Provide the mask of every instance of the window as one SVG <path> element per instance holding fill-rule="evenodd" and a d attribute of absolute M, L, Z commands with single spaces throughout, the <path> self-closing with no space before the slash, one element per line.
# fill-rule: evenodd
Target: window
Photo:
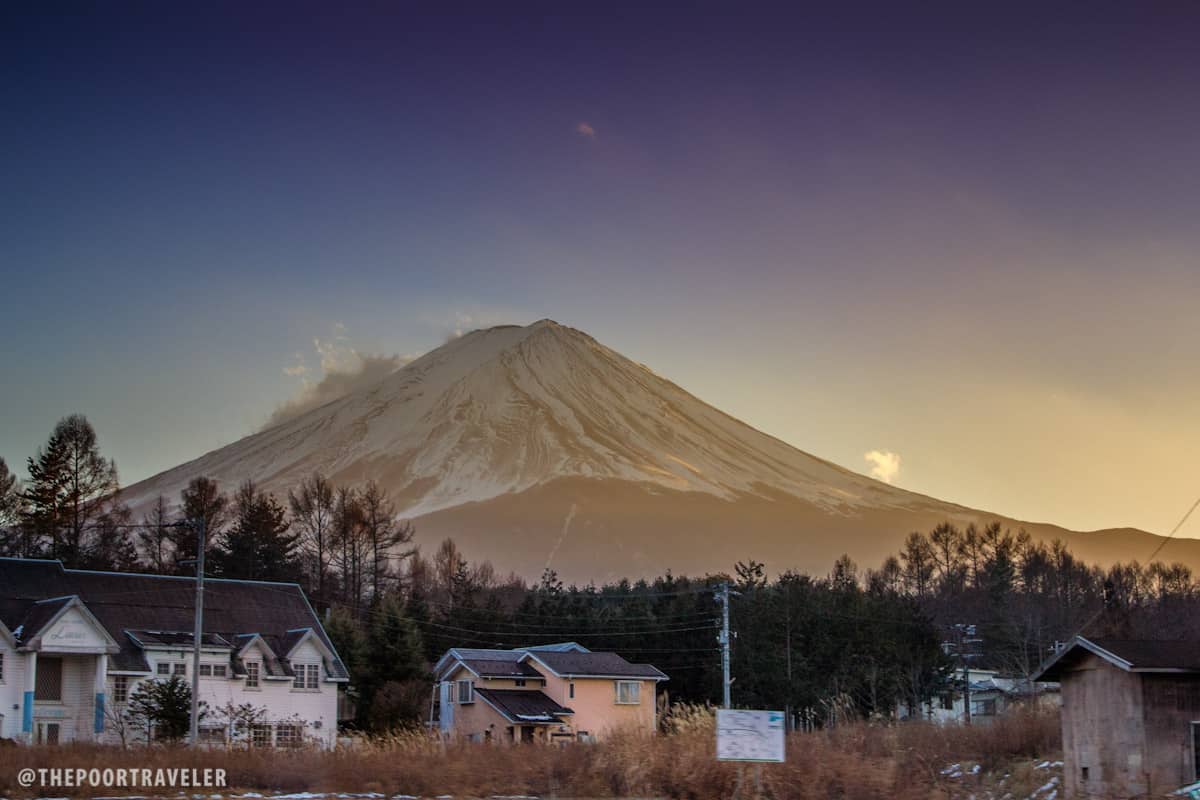
<path fill-rule="evenodd" d="M 246 677 L 245 680 L 245 688 L 250 689 L 258 689 L 260 685 L 260 663 L 256 661 L 245 662 Z"/>
<path fill-rule="evenodd" d="M 166 676 L 170 675 L 170 671 L 171 665 L 168 663 L 158 663 L 156 666 L 156 673 L 162 676 Z"/>
<path fill-rule="evenodd" d="M 293 689 L 312 691 L 319 690 L 319 680 L 320 666 L 316 664 L 299 664 L 293 665 L 294 679 Z"/>
<path fill-rule="evenodd" d="M 113 691 L 112 697 L 114 704 L 121 705 L 126 703 L 129 696 L 130 676 L 123 675 L 114 676 Z"/>
<path fill-rule="evenodd" d="M 201 664 L 199 667 L 199 673 L 200 677 L 212 677 L 212 664 Z"/>
<path fill-rule="evenodd" d="M 178 676 L 186 676 L 186 663 L 175 663 L 173 666 L 173 675 Z"/>
<path fill-rule="evenodd" d="M 1193 763 L 1194 777 L 1200 782 L 1200 722 L 1192 722 L 1191 726 L 1193 751 Z M 1086 768 L 1085 770 L 1085 781 L 1086 779 Z"/>
<path fill-rule="evenodd" d="M 250 742 L 252 747 L 270 747 L 272 744 L 272 726 L 269 724 L 255 724 L 250 727 Z"/>
<path fill-rule="evenodd" d="M 4 684 L 4 653 L 0 652 L 0 684 Z"/>
<path fill-rule="evenodd" d="M 992 716 L 996 715 L 997 709 L 997 703 L 995 699 L 987 699 L 973 703 L 973 714 L 981 716 Z"/>
<path fill-rule="evenodd" d="M 62 702 L 62 682 L 63 662 L 61 658 L 39 657 L 36 664 L 35 701 Z"/>
<path fill-rule="evenodd" d="M 275 743 L 278 748 L 294 748 L 299 747 L 303 744 L 302 730 L 301 726 L 296 724 L 278 724 L 275 729 Z"/>
<path fill-rule="evenodd" d="M 223 745 L 226 741 L 226 729 L 222 726 L 200 726 L 198 730 L 198 742 L 213 745 Z"/>
<path fill-rule="evenodd" d="M 214 664 L 212 667 L 212 673 L 213 677 L 223 678 L 227 677 L 228 671 L 227 665 L 223 664 Z"/>
<path fill-rule="evenodd" d="M 616 704 L 640 704 L 640 690 L 641 684 L 637 681 L 616 681 Z"/>
<path fill-rule="evenodd" d="M 224 678 L 227 674 L 227 667 L 223 664 L 201 664 L 199 667 L 199 673 L 200 677 L 211 677 Z"/>
<path fill-rule="evenodd" d="M 459 680 L 457 683 L 457 699 L 460 704 L 468 704 L 474 702 L 473 693 L 473 682 L 469 680 Z"/>
<path fill-rule="evenodd" d="M 526 679 L 515 679 L 513 684 L 517 687 L 522 687 L 526 686 Z"/>
<path fill-rule="evenodd" d="M 575 686 L 574 682 L 570 682 L 568 689 L 568 695 L 570 699 L 575 699 Z"/>

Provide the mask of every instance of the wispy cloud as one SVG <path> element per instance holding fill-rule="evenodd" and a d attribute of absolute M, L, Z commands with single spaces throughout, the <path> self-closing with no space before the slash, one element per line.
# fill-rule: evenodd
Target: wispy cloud
<path fill-rule="evenodd" d="M 294 418 L 316 408 L 379 382 L 412 360 L 413 356 L 396 354 L 388 355 L 361 353 L 352 346 L 345 325 L 338 323 L 333 326 L 330 338 L 314 337 L 313 349 L 320 366 L 321 378 L 315 382 L 308 377 L 314 372 L 303 353 L 295 353 L 294 362 L 282 369 L 285 375 L 300 378 L 301 384 L 297 394 L 276 408 L 263 428 L 268 428 Z"/>
<path fill-rule="evenodd" d="M 576 126 L 575 131 L 581 135 L 590 138 L 595 138 L 596 134 L 595 128 L 592 125 L 585 121 L 580 121 Z"/>
<path fill-rule="evenodd" d="M 870 472 L 873 477 L 890 484 L 900 471 L 901 461 L 899 454 L 888 451 L 873 450 L 864 454 L 864 460 L 873 465 Z"/>

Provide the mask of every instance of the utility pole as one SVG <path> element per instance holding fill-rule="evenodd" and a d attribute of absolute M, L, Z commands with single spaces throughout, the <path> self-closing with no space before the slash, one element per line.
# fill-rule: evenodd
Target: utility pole
<path fill-rule="evenodd" d="M 963 718 L 965 725 L 971 725 L 972 719 L 970 693 L 970 682 L 969 659 L 978 656 L 978 653 L 968 652 L 970 646 L 980 643 L 982 639 L 976 637 L 977 625 L 958 623 L 954 627 L 958 635 L 957 649 L 962 669 L 964 714 Z"/>
<path fill-rule="evenodd" d="M 717 640 L 722 649 L 723 703 L 722 707 L 726 709 L 731 708 L 731 697 L 730 654 L 731 644 L 730 621 L 730 584 L 726 581 L 721 584 L 716 598 L 722 603 L 722 628 Z"/>
<path fill-rule="evenodd" d="M 199 741 L 199 672 L 203 631 L 203 613 L 206 537 L 206 524 L 203 514 L 194 523 L 197 539 L 195 612 L 194 623 L 191 691 L 190 726 L 190 745 L 197 748 Z"/>

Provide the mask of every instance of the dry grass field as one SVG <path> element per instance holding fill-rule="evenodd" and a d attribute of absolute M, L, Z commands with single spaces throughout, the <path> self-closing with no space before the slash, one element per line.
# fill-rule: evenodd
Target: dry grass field
<path fill-rule="evenodd" d="M 480 744 L 442 744 L 415 733 L 400 734 L 333 751 L 191 750 L 182 748 L 118 749 L 92 745 L 0 748 L 0 797 L 62 796 L 65 790 L 28 790 L 17 785 L 17 770 L 26 767 L 220 767 L 227 771 L 229 788 L 222 793 L 377 793 L 385 795 L 484 797 L 499 795 L 575 798 L 646 797 L 716 799 L 755 795 L 754 767 L 716 762 L 712 714 L 696 708 L 674 716 L 669 734 L 654 737 L 618 736 L 596 745 L 500 747 Z M 1047 761 L 1059 758 L 1059 726 L 1057 713 L 1014 714 L 987 725 L 942 727 L 922 723 L 894 725 L 860 723 L 790 737 L 787 763 L 763 765 L 760 790 L 763 797 L 801 800 L 823 798 L 939 798 L 1004 796 L 1044 798 L 1049 795 Z M 147 794 L 128 790 L 86 794 Z"/>

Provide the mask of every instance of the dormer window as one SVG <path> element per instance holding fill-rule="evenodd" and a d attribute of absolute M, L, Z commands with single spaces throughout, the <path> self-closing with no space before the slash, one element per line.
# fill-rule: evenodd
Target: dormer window
<path fill-rule="evenodd" d="M 316 691 L 320 688 L 319 684 L 320 664 L 298 664 L 293 666 L 294 676 L 294 689 L 304 691 Z"/>
<path fill-rule="evenodd" d="M 254 661 L 249 661 L 245 663 L 246 678 L 244 686 L 248 689 L 258 689 L 260 686 L 260 662 Z"/>

